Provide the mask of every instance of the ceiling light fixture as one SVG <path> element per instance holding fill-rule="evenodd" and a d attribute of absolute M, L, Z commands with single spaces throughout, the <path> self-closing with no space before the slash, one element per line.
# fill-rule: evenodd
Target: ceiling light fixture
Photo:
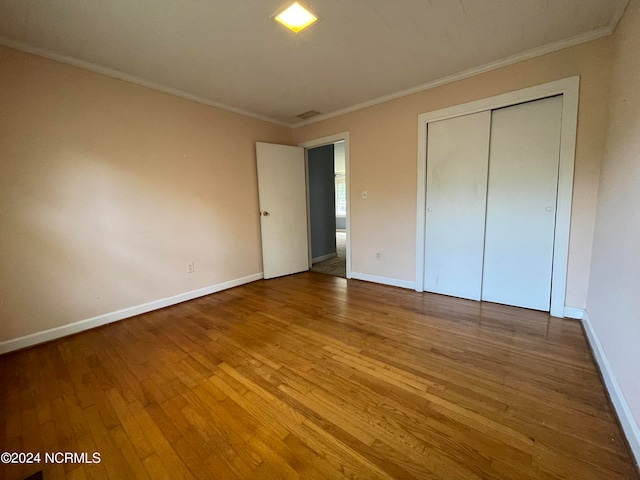
<path fill-rule="evenodd" d="M 318 17 L 309 10 L 296 1 L 280 13 L 275 16 L 275 20 L 297 34 L 298 33 L 310 26 L 318 20 Z"/>

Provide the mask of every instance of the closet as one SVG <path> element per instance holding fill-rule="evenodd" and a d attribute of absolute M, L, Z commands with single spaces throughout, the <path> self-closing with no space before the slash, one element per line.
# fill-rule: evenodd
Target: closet
<path fill-rule="evenodd" d="M 562 113 L 562 95 L 429 123 L 427 129 L 426 219 L 424 287 L 426 291 L 477 300 L 483 300 L 545 311 L 550 311 L 551 287 Z"/>

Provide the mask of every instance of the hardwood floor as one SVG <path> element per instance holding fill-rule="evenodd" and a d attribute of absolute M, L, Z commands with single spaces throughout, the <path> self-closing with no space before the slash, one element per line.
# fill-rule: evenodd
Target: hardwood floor
<path fill-rule="evenodd" d="M 99 452 L 101 463 L 44 463 L 29 465 L 0 465 L 0 478 L 22 479 L 42 468 L 45 479 L 243 478 L 304 479 L 376 478 L 419 479 L 639 479 L 609 402 L 579 323 L 521 309 L 449 298 L 312 273 L 250 284 L 0 357 L 1 391 L 0 451 L 35 452 Z"/>

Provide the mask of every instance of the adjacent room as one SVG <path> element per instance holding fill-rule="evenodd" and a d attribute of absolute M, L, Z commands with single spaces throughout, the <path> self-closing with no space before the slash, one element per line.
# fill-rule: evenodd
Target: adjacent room
<path fill-rule="evenodd" d="M 347 202 L 346 191 L 345 141 L 341 141 L 318 147 L 307 149 L 308 176 L 309 218 L 309 229 L 311 256 L 311 270 L 317 272 L 346 278 L 346 206 Z"/>
<path fill-rule="evenodd" d="M 0 0 L 0 479 L 69 478 L 244 478 L 545 479 L 640 479 L 640 93 L 640 0 L 407 1 L 257 0 L 124 2 Z"/>

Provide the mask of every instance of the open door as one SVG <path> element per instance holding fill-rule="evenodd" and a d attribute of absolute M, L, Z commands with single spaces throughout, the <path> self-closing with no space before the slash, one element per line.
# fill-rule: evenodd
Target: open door
<path fill-rule="evenodd" d="M 256 142 L 256 150 L 262 245 L 264 278 L 267 279 L 309 270 L 306 183 L 304 148 Z"/>

